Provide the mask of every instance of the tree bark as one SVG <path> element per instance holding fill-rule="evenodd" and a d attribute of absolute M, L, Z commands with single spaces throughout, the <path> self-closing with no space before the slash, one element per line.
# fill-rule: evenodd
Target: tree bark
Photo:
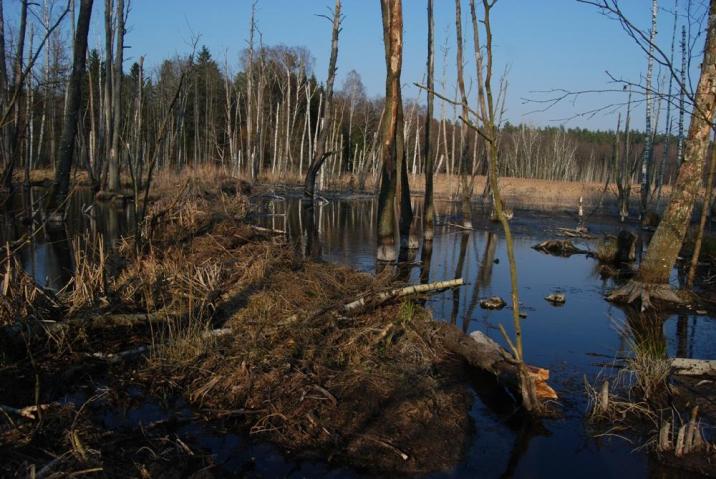
<path fill-rule="evenodd" d="M 54 208 L 64 200 L 68 193 L 70 175 L 78 126 L 79 113 L 81 98 L 82 80 L 85 68 L 87 43 L 93 0 L 81 0 L 80 8 L 74 45 L 73 64 L 71 75 L 67 87 L 67 109 L 63 122 L 63 127 L 59 151 L 58 165 L 54 182 L 47 201 L 48 211 Z"/>
<path fill-rule="evenodd" d="M 382 131 L 382 168 L 378 206 L 377 229 L 377 261 L 394 261 L 396 257 L 395 243 L 396 225 L 395 202 L 397 182 L 397 155 L 398 151 L 397 137 L 400 115 L 400 78 L 402 67 L 402 5 L 401 0 L 381 0 L 387 74 L 386 78 L 385 115 Z"/>

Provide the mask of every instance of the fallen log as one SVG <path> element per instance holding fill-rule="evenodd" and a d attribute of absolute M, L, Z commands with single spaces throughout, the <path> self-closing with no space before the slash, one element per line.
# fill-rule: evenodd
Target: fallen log
<path fill-rule="evenodd" d="M 413 285 L 407 287 L 394 289 L 380 293 L 372 297 L 365 296 L 349 303 L 343 305 L 341 309 L 345 313 L 354 313 L 368 306 L 376 306 L 392 300 L 407 296 L 448 289 L 465 285 L 462 278 L 457 279 L 437 282 L 433 283 Z"/>
<path fill-rule="evenodd" d="M 673 358 L 671 361 L 672 374 L 686 376 L 709 376 L 716 377 L 716 360 L 707 360 L 683 358 Z"/>
<path fill-rule="evenodd" d="M 492 374 L 496 377 L 497 381 L 517 396 L 521 394 L 520 377 L 520 363 L 509 353 L 493 340 L 480 331 L 473 332 L 469 336 L 464 334 L 459 329 L 447 325 L 444 329 L 444 338 L 446 346 L 454 353 L 464 358 L 469 365 Z M 549 377 L 549 370 L 527 365 L 528 372 L 535 384 L 537 398 L 542 401 L 559 399 L 556 391 L 547 384 Z"/>

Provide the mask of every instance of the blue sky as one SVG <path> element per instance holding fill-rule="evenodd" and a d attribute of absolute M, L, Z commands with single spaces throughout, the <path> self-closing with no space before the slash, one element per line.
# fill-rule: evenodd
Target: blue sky
<path fill-rule="evenodd" d="M 539 97 L 534 91 L 561 88 L 573 90 L 614 88 L 604 71 L 638 82 L 646 67 L 646 56 L 622 31 L 618 23 L 599 14 L 594 7 L 571 0 L 499 0 L 493 12 L 495 70 L 498 77 L 509 66 L 506 119 L 514 123 L 550 124 L 602 128 L 615 128 L 616 114 L 600 114 L 592 118 L 576 118 L 565 121 L 577 114 L 622 99 L 608 94 L 581 97 L 576 103 L 567 102 L 542 113 L 529 113 L 540 107 L 534 104 L 524 104 L 523 99 Z M 192 36 L 200 35 L 199 43 L 207 46 L 221 64 L 226 54 L 233 69 L 237 69 L 239 53 L 246 45 L 252 0 L 133 0 L 128 25 L 128 62 L 143 55 L 150 70 L 167 57 L 190 52 Z M 301 45 L 309 48 L 315 58 L 315 74 L 320 81 L 325 78 L 329 51 L 330 23 L 315 14 L 328 13 L 333 0 L 258 0 L 257 22 L 265 44 Z M 337 81 L 340 86 L 346 73 L 353 69 L 359 71 L 369 95 L 383 95 L 385 70 L 383 53 L 379 0 L 343 0 L 345 22 L 340 40 Z M 426 0 L 404 0 L 404 63 L 403 70 L 404 96 L 414 98 L 418 93 L 411 83 L 423 80 L 425 71 L 426 35 Z M 443 74 L 442 48 L 447 38 L 447 94 L 454 95 L 455 59 L 454 0 L 435 0 L 436 48 L 436 74 L 438 82 Z M 647 29 L 650 22 L 651 0 L 623 0 L 619 3 L 635 24 Z M 660 0 L 659 25 L 659 44 L 668 51 L 671 40 L 673 0 Z M 472 34 L 467 0 L 463 0 L 466 66 L 467 81 L 475 76 L 473 63 Z M 104 2 L 96 0 L 89 43 L 98 48 L 103 44 L 102 18 Z M 643 107 L 636 111 L 635 126 L 643 125 Z"/>

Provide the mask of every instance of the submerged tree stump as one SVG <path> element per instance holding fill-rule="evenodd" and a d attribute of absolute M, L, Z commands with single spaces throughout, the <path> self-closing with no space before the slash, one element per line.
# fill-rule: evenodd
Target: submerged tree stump
<path fill-rule="evenodd" d="M 589 251 L 579 248 L 572 242 L 568 240 L 547 240 L 533 246 L 533 249 L 548 254 L 559 256 L 570 256 L 574 254 L 587 254 Z"/>

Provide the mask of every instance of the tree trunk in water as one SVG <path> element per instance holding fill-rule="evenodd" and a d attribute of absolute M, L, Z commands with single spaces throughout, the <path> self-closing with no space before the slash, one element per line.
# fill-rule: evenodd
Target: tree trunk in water
<path fill-rule="evenodd" d="M 108 191 L 117 192 L 120 188 L 120 154 L 121 112 L 122 78 L 123 55 L 124 43 L 125 25 L 124 0 L 117 0 L 116 13 L 116 17 L 117 27 L 115 32 L 116 40 L 116 48 L 114 54 L 114 66 L 112 74 L 112 104 L 113 124 L 109 162 Z"/>
<path fill-rule="evenodd" d="M 113 47 L 112 8 L 115 3 L 111 0 L 104 0 L 104 27 L 105 31 L 104 40 L 105 55 L 104 62 L 104 106 L 103 110 L 104 120 L 104 133 L 103 138 L 104 154 L 102 172 L 100 182 L 102 187 L 105 187 L 108 174 L 109 163 L 109 159 L 111 155 L 110 149 L 112 146 L 112 85 Z"/>
<path fill-rule="evenodd" d="M 400 78 L 402 66 L 402 7 L 401 0 L 381 0 L 381 5 L 385 47 L 385 55 L 387 72 L 386 79 L 385 117 L 382 130 L 382 168 L 378 206 L 377 231 L 377 261 L 394 261 L 396 257 L 395 243 L 396 225 L 396 214 L 395 202 L 397 183 L 397 154 L 398 146 L 397 142 L 398 124 L 400 116 Z"/>
<path fill-rule="evenodd" d="M 21 119 L 19 101 L 16 101 L 14 107 L 13 131 L 11 135 L 7 131 L 7 154 L 8 162 L 3 172 L 2 182 L 4 187 L 11 188 L 13 175 L 17 159 L 19 155 L 20 123 Z M 21 5 L 20 21 L 16 49 L 16 55 L 14 69 L 14 96 L 19 96 L 22 90 L 22 70 L 28 11 L 28 0 L 22 0 Z M 4 125 L 0 125 L 3 129 Z"/>
<path fill-rule="evenodd" d="M 706 40 L 700 78 L 696 92 L 695 105 L 685 146 L 684 160 L 679 169 L 670 200 L 662 219 L 650 242 L 646 255 L 640 266 L 635 282 L 630 283 L 613 293 L 610 298 L 614 300 L 625 300 L 630 303 L 641 297 L 642 309 L 650 307 L 650 294 L 658 299 L 678 301 L 677 297 L 669 290 L 668 281 L 675 263 L 692 216 L 693 207 L 700 190 L 705 156 L 707 152 L 711 130 L 711 124 L 716 108 L 716 20 L 716 0 L 711 0 L 710 5 Z"/>
<path fill-rule="evenodd" d="M 341 29 L 341 0 L 336 0 L 334 11 L 332 33 L 331 50 L 326 87 L 326 94 L 323 119 L 321 124 L 320 117 L 317 123 L 317 128 L 320 128 L 320 133 L 313 154 L 312 160 L 307 170 L 304 187 L 304 195 L 303 200 L 306 202 L 312 202 L 315 194 L 315 185 L 316 177 L 324 161 L 331 153 L 326 151 L 326 142 L 331 125 L 333 102 L 333 88 L 336 72 L 336 67 L 338 52 L 338 42 Z"/>
<path fill-rule="evenodd" d="M 460 187 L 462 195 L 462 204 L 463 228 L 472 228 L 471 200 L 472 192 L 472 184 L 467 180 L 470 176 L 468 169 L 469 143 L 468 145 L 467 125 L 461 122 L 460 137 L 460 163 L 459 165 L 461 182 Z M 455 0 L 455 19 L 457 43 L 456 57 L 457 71 L 457 80 L 462 106 L 462 118 L 468 118 L 469 110 L 464 81 L 463 64 L 463 44 L 462 27 L 461 0 Z"/>
<path fill-rule="evenodd" d="M 82 78 L 84 73 L 88 36 L 93 0 L 81 0 L 79 15 L 74 43 L 73 64 L 71 75 L 67 88 L 67 110 L 65 114 L 60 142 L 58 164 L 54 182 L 47 201 L 48 212 L 63 202 L 67 195 L 69 188 L 70 172 L 73 159 L 75 140 L 77 134 L 79 113 L 81 98 Z"/>
<path fill-rule="evenodd" d="M 434 170 L 432 145 L 430 136 L 433 117 L 434 103 L 434 27 L 433 6 L 434 0 L 428 0 L 428 43 L 427 66 L 427 107 L 424 130 L 425 180 L 425 191 L 423 215 L 423 238 L 425 242 L 432 241 L 434 235 L 434 214 L 433 191 Z"/>
<path fill-rule="evenodd" d="M 401 260 L 407 259 L 407 251 L 417 249 L 418 243 L 414 235 L 411 236 L 411 229 L 413 216 L 412 209 L 407 168 L 407 162 L 404 129 L 404 114 L 402 98 L 402 94 L 399 90 L 398 107 L 398 127 L 396 131 L 396 151 L 397 167 L 399 171 L 399 175 L 397 179 L 396 191 L 397 201 L 396 207 L 399 220 L 399 229 Z"/>

